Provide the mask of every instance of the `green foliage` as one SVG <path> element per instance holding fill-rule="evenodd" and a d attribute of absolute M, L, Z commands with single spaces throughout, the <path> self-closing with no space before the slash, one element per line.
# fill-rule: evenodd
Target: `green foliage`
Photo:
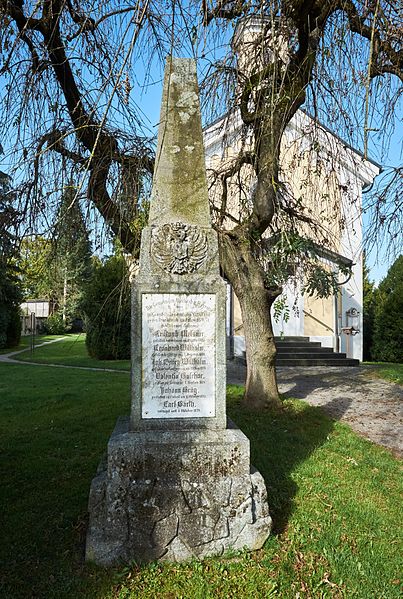
<path fill-rule="evenodd" d="M 369 276 L 369 271 L 365 259 L 365 255 L 364 253 L 363 266 L 363 358 L 365 362 L 371 359 L 371 349 L 373 342 L 375 311 L 377 292 L 374 282 L 370 281 Z"/>
<path fill-rule="evenodd" d="M 130 288 L 126 263 L 122 256 L 112 256 L 104 263 L 96 267 L 90 283 L 86 288 L 83 300 L 83 309 L 85 316 L 86 334 L 86 342 L 88 351 L 91 357 L 102 359 L 124 359 L 130 357 L 130 331 L 131 327 Z"/>
<path fill-rule="evenodd" d="M 403 363 L 403 255 L 400 255 L 389 270 L 386 276 L 380 284 L 378 289 L 375 310 L 373 344 L 371 353 L 373 359 L 378 361 Z"/>
<path fill-rule="evenodd" d="M 13 310 L 9 314 L 8 324 L 6 332 L 6 347 L 11 348 L 18 346 L 21 336 L 22 325 L 21 320 L 21 316 L 19 307 L 15 306 Z"/>
<path fill-rule="evenodd" d="M 49 316 L 46 321 L 44 325 L 44 329 L 47 334 L 52 335 L 58 335 L 63 334 L 67 332 L 67 328 L 66 323 L 63 319 L 63 315 L 59 312 L 55 312 L 55 313 Z"/>
<path fill-rule="evenodd" d="M 24 238 L 21 243 L 19 266 L 21 273 L 22 289 L 25 299 L 54 299 L 57 295 L 55 285 L 54 269 L 51 268 L 51 258 L 52 246 L 50 240 L 38 235 Z"/>
<path fill-rule="evenodd" d="M 326 298 L 338 291 L 338 272 L 328 270 L 319 259 L 323 252 L 313 241 L 300 235 L 296 232 L 284 232 L 270 240 L 269 245 L 263 250 L 262 260 L 266 273 L 266 282 L 269 287 L 281 287 L 291 280 L 303 277 L 304 282 L 301 293 L 320 298 Z M 349 274 L 349 269 L 343 265 L 339 265 L 339 271 L 345 275 Z"/>
<path fill-rule="evenodd" d="M 82 366 L 86 367 L 113 370 L 120 370 L 130 372 L 130 360 L 116 360 L 111 363 L 110 361 L 93 359 L 89 356 L 86 346 L 86 335 L 82 333 L 76 334 L 67 333 L 63 335 L 64 339 L 60 340 L 60 333 L 57 337 L 59 342 L 44 345 L 39 347 L 40 341 L 51 339 L 48 337 L 38 337 L 35 344 L 35 362 L 43 364 L 57 364 L 71 366 Z M 15 356 L 15 359 L 22 361 L 31 361 L 32 357 L 29 353 L 25 352 Z"/>
<path fill-rule="evenodd" d="M 71 324 L 74 319 L 82 317 L 82 303 L 85 286 L 89 280 L 92 272 L 91 251 L 91 246 L 85 221 L 74 186 L 70 185 L 66 189 L 61 199 L 54 226 L 54 237 L 50 257 L 50 270 L 52 277 L 56 302 L 65 316 L 66 323 Z"/>
<path fill-rule="evenodd" d="M 306 274 L 305 283 L 303 287 L 303 292 L 310 296 L 315 296 L 319 298 L 326 298 L 336 293 L 338 288 L 337 281 L 338 281 L 336 272 L 326 270 L 323 266 L 318 263 L 311 265 Z"/>
<path fill-rule="evenodd" d="M 274 302 L 273 307 L 273 314 L 274 320 L 278 323 L 281 318 L 284 322 L 288 322 L 290 315 L 289 307 L 285 296 L 282 295 Z"/>
<path fill-rule="evenodd" d="M 41 236 L 28 237 L 23 240 L 21 246 L 21 257 L 19 263 L 22 275 L 22 285 L 25 298 L 42 298 L 50 300 L 58 307 L 60 314 L 48 322 L 47 331 L 55 333 L 61 333 L 70 328 L 74 320 L 82 316 L 81 305 L 84 288 L 92 273 L 91 246 L 83 213 L 75 193 L 74 187 L 70 185 L 62 195 L 54 224 L 53 239 L 47 239 Z M 59 323 L 60 315 L 64 316 L 64 324 Z"/>
<path fill-rule="evenodd" d="M 20 305 L 22 296 L 18 274 L 19 274 L 18 268 L 16 264 L 17 250 L 15 234 L 13 230 L 18 215 L 13 206 L 14 195 L 11 189 L 11 181 L 9 176 L 0 171 L 0 348 L 17 346 L 21 335 L 20 312 Z"/>
<path fill-rule="evenodd" d="M 297 276 L 298 270 L 302 263 L 314 257 L 314 246 L 312 241 L 299 235 L 298 233 L 287 231 L 270 238 L 269 243 L 263 250 L 262 255 L 262 262 L 266 272 L 266 280 L 269 287 L 283 286 L 290 278 Z"/>
<path fill-rule="evenodd" d="M 0 348 L 11 347 L 18 345 L 21 333 L 20 312 L 20 305 L 22 296 L 19 284 L 18 274 L 10 259 L 2 255 L 0 258 Z"/>

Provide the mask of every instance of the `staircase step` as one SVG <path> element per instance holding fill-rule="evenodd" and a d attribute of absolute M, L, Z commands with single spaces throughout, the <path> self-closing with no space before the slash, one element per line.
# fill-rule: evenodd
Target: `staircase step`
<path fill-rule="evenodd" d="M 303 348 L 308 349 L 312 347 L 321 347 L 321 343 L 319 342 L 275 342 L 276 348 L 285 348 L 291 351 L 297 348 Z"/>
<path fill-rule="evenodd" d="M 346 353 L 324 352 L 319 352 L 317 353 L 310 353 L 294 355 L 290 354 L 284 355 L 286 354 L 277 354 L 277 358 L 282 360 L 287 359 L 293 359 L 297 360 L 302 359 L 312 359 L 314 360 L 319 359 L 323 359 L 325 360 L 330 359 L 339 360 L 343 360 L 347 359 Z"/>
<path fill-rule="evenodd" d="M 323 347 L 319 346 L 312 347 L 297 347 L 293 348 L 285 347 L 277 347 L 277 355 L 289 355 L 291 356 L 295 354 L 306 354 L 329 353 L 333 353 L 333 348 Z"/>
<path fill-rule="evenodd" d="M 342 367 L 347 366 L 359 366 L 359 360 L 346 357 L 346 354 L 341 352 L 335 353 L 333 348 L 326 347 L 322 347 L 320 342 L 310 342 L 308 337 L 275 337 L 277 351 L 276 362 L 277 367 L 293 367 L 301 366 L 305 367 L 316 366 Z"/>
<path fill-rule="evenodd" d="M 276 344 L 279 342 L 293 343 L 294 342 L 301 342 L 310 343 L 309 337 L 307 336 L 297 336 L 281 337 L 275 336 L 274 339 Z"/>
<path fill-rule="evenodd" d="M 276 360 L 276 367 L 291 366 L 349 366 L 359 366 L 359 360 L 347 358 L 335 358 L 332 356 L 328 358 L 294 358 L 281 358 Z"/>

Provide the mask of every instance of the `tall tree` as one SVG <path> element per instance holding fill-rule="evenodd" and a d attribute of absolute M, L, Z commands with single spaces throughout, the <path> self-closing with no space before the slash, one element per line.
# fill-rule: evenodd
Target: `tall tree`
<path fill-rule="evenodd" d="M 13 207 L 13 192 L 11 188 L 11 178 L 0 170 L 0 348 L 18 345 L 21 331 L 20 316 L 20 305 L 22 296 L 16 261 L 18 254 L 18 249 L 14 228 L 19 215 Z"/>
<path fill-rule="evenodd" d="M 54 280 L 49 267 L 51 259 L 51 244 L 50 240 L 40 235 L 28 236 L 21 240 L 19 266 L 21 273 L 21 279 L 22 291 L 25 299 L 45 299 L 52 300 L 55 296 L 55 291 Z"/>
<path fill-rule="evenodd" d="M 386 276 L 379 285 L 376 298 L 374 325 L 373 342 L 371 353 L 374 360 L 381 361 L 403 363 L 403 255 L 400 255 L 389 269 Z"/>
<path fill-rule="evenodd" d="M 54 226 L 54 237 L 52 241 L 52 248 L 50 258 L 50 266 L 56 291 L 57 302 L 62 312 L 64 322 L 71 321 L 75 318 L 80 316 L 80 304 L 82 300 L 84 288 L 90 277 L 92 268 L 91 255 L 91 245 L 84 216 L 77 195 L 76 189 L 71 183 L 63 193 L 58 209 Z"/>
<path fill-rule="evenodd" d="M 363 343 L 363 360 L 371 360 L 372 356 L 371 352 L 373 343 L 375 313 L 377 294 L 377 290 L 373 281 L 370 280 L 369 275 L 369 270 L 365 259 L 365 255 L 364 253 L 363 266 Z"/>
<path fill-rule="evenodd" d="M 244 0 L 156 3 L 145 0 L 133 4 L 111 0 L 96 4 L 81 0 L 41 0 L 35 3 L 21 0 L 0 0 L 2 21 L 1 48 L 4 60 L 3 75 L 7 80 L 3 102 L 3 130 L 16 140 L 16 152 L 26 161 L 26 183 L 23 187 L 33 217 L 47 210 L 56 191 L 48 186 L 49 177 L 55 183 L 62 162 L 71 161 L 91 203 L 97 208 L 127 251 L 137 254 L 139 233 L 125 217 L 115 187 L 126 167 L 139 179 L 152 171 L 152 157 L 141 122 L 141 112 L 131 90 L 146 65 L 180 47 L 180 53 L 203 54 L 210 69 L 203 89 L 211 91 L 214 100 L 227 99 L 212 106 L 218 110 L 238 106 L 245 131 L 253 138 L 252 150 L 240 154 L 232 169 L 234 175 L 248 164 L 257 178 L 249 210 L 233 229 L 218 226 L 222 267 L 238 295 L 244 316 L 248 366 L 245 401 L 258 407 L 279 401 L 274 368 L 275 351 L 269 309 L 280 289 L 267 274 L 270 263 L 261 260 L 262 237 L 281 213 L 297 219 L 305 217 L 294 200 L 283 194 L 279 176 L 281 140 L 286 127 L 298 109 L 309 101 L 316 115 L 327 115 L 332 124 L 348 132 L 363 132 L 364 152 L 375 124 L 371 118 L 375 111 L 382 112 L 386 126 L 400 93 L 392 79 L 402 79 L 401 23 L 397 5 L 389 0 L 282 0 L 252 4 Z M 249 71 L 235 66 L 232 54 L 226 59 L 222 50 L 239 19 L 254 16 L 263 20 L 261 38 L 255 42 L 259 56 Z M 279 38 L 286 41 L 286 52 L 280 52 Z M 221 60 L 213 65 L 214 49 Z M 388 131 L 379 121 L 376 128 Z"/>

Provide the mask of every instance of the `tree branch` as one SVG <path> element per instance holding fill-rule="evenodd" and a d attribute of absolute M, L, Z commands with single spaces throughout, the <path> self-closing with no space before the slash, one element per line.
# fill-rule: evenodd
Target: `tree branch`
<path fill-rule="evenodd" d="M 369 26 L 366 22 L 368 14 L 361 16 L 352 0 L 339 0 L 338 8 L 344 11 L 348 19 L 351 31 L 358 34 L 374 44 L 373 49 L 373 56 L 375 60 L 371 65 L 370 74 L 371 78 L 388 73 L 393 74 L 403 81 L 403 49 L 395 50 L 390 40 L 390 36 L 381 37 L 380 32 L 375 23 Z"/>
<path fill-rule="evenodd" d="M 248 10 L 248 4 L 243 0 L 218 0 L 217 4 L 212 10 L 208 10 L 206 0 L 202 0 L 203 24 L 207 26 L 216 18 L 231 20 L 241 16 Z"/>

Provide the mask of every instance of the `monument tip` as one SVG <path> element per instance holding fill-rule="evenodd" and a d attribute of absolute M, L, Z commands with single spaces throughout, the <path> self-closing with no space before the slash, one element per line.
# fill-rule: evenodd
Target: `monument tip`
<path fill-rule="evenodd" d="M 203 139 L 197 79 L 196 64 L 195 59 L 168 57 L 166 61 L 155 167 L 152 190 L 149 221 L 150 225 L 158 225 L 179 221 L 200 226 L 211 227 L 210 218 Z"/>

